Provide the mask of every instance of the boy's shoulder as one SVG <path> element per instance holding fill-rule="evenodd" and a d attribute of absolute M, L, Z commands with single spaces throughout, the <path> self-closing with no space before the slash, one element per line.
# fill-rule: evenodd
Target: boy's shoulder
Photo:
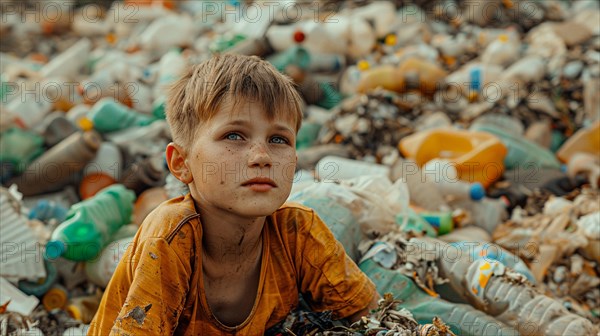
<path fill-rule="evenodd" d="M 162 203 L 156 208 L 150 212 L 144 220 L 140 227 L 140 236 L 145 237 L 164 238 L 169 241 L 184 228 L 185 224 L 190 221 L 200 218 L 195 209 L 193 200 L 189 194 L 170 199 Z"/>

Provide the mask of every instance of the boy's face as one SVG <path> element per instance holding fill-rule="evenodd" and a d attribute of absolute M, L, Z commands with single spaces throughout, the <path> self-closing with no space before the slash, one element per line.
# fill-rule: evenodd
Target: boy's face
<path fill-rule="evenodd" d="M 290 193 L 297 159 L 295 147 L 296 135 L 293 120 L 276 118 L 270 121 L 260 104 L 248 103 L 232 109 L 233 105 L 229 100 L 225 100 L 214 117 L 200 127 L 188 151 L 185 161 L 193 180 L 188 184 L 196 203 L 204 209 L 215 208 L 245 217 L 256 217 L 270 215 L 284 203 Z"/>

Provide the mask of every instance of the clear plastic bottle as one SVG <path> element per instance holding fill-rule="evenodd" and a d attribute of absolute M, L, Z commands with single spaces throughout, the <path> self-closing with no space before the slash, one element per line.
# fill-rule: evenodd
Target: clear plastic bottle
<path fill-rule="evenodd" d="M 135 194 L 121 185 L 117 184 L 105 188 L 92 198 L 73 205 L 67 215 L 67 219 L 56 228 L 52 234 L 51 240 L 46 245 L 46 255 L 48 259 L 55 259 L 61 256 L 67 259 L 75 261 L 86 261 L 95 258 L 109 241 L 110 237 L 122 226 L 130 222 Z"/>
<path fill-rule="evenodd" d="M 425 164 L 422 169 L 428 180 L 435 184 L 439 192 L 446 197 L 451 197 L 454 199 L 466 199 L 474 201 L 480 201 L 485 195 L 485 190 L 481 183 L 477 182 L 472 183 L 460 180 L 457 170 L 454 163 L 448 160 L 434 159 Z"/>

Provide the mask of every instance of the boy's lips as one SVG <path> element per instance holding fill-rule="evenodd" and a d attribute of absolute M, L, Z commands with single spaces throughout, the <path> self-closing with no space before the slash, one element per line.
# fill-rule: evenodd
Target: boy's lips
<path fill-rule="evenodd" d="M 277 185 L 272 179 L 264 177 L 257 177 L 252 179 L 251 179 L 242 183 L 242 186 L 247 187 L 255 191 L 267 191 L 277 187 Z"/>

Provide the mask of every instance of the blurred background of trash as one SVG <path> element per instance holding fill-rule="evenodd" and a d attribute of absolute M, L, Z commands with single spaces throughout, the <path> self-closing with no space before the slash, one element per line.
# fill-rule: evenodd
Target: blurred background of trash
<path fill-rule="evenodd" d="M 315 209 L 343 244 L 347 252 L 385 296 L 381 309 L 343 332 L 386 334 L 422 333 L 555 335 L 596 334 L 600 326 L 600 7 L 597 1 L 526 0 L 279 1 L 137 0 L 113 1 L 2 1 L 0 15 L 0 246 L 0 335 L 83 335 L 115 268 L 144 219 L 160 202 L 186 193 L 188 188 L 168 173 L 163 152 L 171 137 L 164 115 L 165 89 L 186 67 L 221 52 L 261 56 L 294 80 L 304 101 L 304 121 L 297 138 L 298 166 L 290 199 Z M 318 331 L 336 327 L 326 313 L 294 312 L 281 326 L 280 333 Z"/>

